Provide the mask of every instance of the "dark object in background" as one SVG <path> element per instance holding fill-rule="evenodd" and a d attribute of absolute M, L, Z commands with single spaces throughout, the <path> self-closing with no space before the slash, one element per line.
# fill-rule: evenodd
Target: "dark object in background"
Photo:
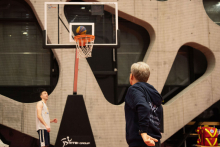
<path fill-rule="evenodd" d="M 16 130 L 10 128 L 6 126 L 0 124 L 0 138 L 4 144 L 6 144 L 10 146 L 11 147 L 39 147 L 39 140 L 35 138 L 28 135 L 22 133 Z M 53 147 L 51 144 L 50 147 Z"/>

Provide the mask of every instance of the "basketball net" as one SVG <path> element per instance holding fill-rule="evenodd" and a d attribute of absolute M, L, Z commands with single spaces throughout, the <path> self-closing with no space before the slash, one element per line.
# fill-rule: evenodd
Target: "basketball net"
<path fill-rule="evenodd" d="M 79 56 L 77 57 L 87 58 L 92 56 L 92 52 L 95 36 L 91 35 L 84 34 L 86 35 L 78 35 L 74 37 L 74 39 L 76 42 L 76 48 Z"/>

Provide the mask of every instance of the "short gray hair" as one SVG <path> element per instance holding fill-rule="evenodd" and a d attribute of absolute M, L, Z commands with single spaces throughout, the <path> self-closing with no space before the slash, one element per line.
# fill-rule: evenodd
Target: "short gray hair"
<path fill-rule="evenodd" d="M 133 63 L 131 67 L 131 72 L 134 76 L 136 79 L 137 80 L 140 82 L 147 82 L 148 79 L 150 75 L 150 69 L 149 65 L 143 62 L 136 62 L 138 63 Z"/>

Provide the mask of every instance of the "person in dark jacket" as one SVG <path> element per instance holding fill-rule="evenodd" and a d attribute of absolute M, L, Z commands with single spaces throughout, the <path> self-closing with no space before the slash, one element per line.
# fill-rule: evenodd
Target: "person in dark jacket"
<path fill-rule="evenodd" d="M 150 75 L 150 71 L 149 67 L 146 63 L 142 62 L 138 62 L 131 65 L 130 83 L 131 85 L 128 90 L 125 99 L 125 108 L 126 130 L 126 139 L 129 147 L 142 147 L 153 146 L 160 147 L 161 131 L 159 126 L 163 113 L 163 109 L 161 104 L 162 102 L 162 97 L 155 88 L 151 85 L 147 83 Z"/>

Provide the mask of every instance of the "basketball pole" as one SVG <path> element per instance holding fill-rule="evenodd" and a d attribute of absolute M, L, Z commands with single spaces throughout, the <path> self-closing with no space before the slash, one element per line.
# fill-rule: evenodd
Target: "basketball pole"
<path fill-rule="evenodd" d="M 78 54 L 78 50 L 76 47 L 75 52 L 75 63 L 74 76 L 74 84 L 73 91 L 73 95 L 77 95 L 77 87 L 78 73 L 78 69 L 79 61 Z"/>

